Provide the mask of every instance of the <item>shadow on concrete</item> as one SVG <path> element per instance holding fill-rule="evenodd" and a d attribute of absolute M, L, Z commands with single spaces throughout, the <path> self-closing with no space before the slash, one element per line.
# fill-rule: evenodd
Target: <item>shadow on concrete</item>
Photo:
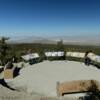
<path fill-rule="evenodd" d="M 11 90 L 15 91 L 17 89 L 12 88 L 6 83 L 4 79 L 0 79 L 0 84 L 5 87 Z"/>
<path fill-rule="evenodd" d="M 22 68 L 18 68 L 16 66 L 13 72 L 13 76 L 14 78 L 18 76 L 21 69 Z"/>
<path fill-rule="evenodd" d="M 0 80 L 0 85 L 1 85 L 11 90 L 15 91 L 17 89 L 15 89 L 11 87 L 5 82 L 4 78 L 3 78 L 1 79 Z M 13 78 L 17 77 L 19 74 L 19 72 L 21 68 L 18 68 L 16 67 L 13 72 Z M 3 70 L 4 72 L 4 68 L 0 68 L 0 74 Z"/>
<path fill-rule="evenodd" d="M 94 66 L 98 69 L 100 69 L 100 65 L 99 65 L 95 63 L 91 63 L 93 62 L 89 63 Z"/>

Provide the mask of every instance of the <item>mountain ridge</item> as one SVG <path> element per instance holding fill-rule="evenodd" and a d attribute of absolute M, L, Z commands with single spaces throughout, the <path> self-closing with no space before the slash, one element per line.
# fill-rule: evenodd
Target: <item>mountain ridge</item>
<path fill-rule="evenodd" d="M 93 45 L 100 46 L 100 38 L 98 37 L 94 38 L 93 36 L 92 38 L 90 37 L 86 38 L 88 37 L 84 37 L 80 36 L 82 37 L 67 36 L 63 36 L 49 37 L 43 37 L 33 36 L 30 36 L 26 37 L 18 37 L 12 38 L 8 40 L 8 43 L 16 43 L 14 44 L 21 43 L 34 43 L 49 44 L 55 44 L 59 41 L 62 40 L 64 44 L 68 44 L 81 45 Z"/>

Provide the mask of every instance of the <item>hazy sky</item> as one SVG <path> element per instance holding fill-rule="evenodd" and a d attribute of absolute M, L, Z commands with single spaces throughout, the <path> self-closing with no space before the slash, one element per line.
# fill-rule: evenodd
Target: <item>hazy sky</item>
<path fill-rule="evenodd" d="M 100 36 L 100 0 L 0 0 L 0 33 L 1 37 L 2 35 L 11 37 L 16 36 L 32 36 L 32 35 L 45 37 L 46 36 L 73 36 L 83 36 L 81 35 L 90 36 Z"/>

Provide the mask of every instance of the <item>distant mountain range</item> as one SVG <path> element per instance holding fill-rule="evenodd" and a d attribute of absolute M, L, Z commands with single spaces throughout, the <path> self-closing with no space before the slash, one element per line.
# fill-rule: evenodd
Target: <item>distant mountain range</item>
<path fill-rule="evenodd" d="M 84 37 L 80 36 L 82 37 L 67 36 L 63 36 L 49 37 L 45 38 L 43 37 L 29 36 L 27 37 L 19 37 L 18 39 L 18 37 L 10 39 L 8 42 L 11 43 L 35 43 L 50 44 L 56 44 L 58 41 L 63 40 L 63 43 L 66 44 L 82 45 L 93 45 L 100 46 L 100 37 L 94 37 L 96 38 L 92 37 L 90 37 L 86 38 L 88 37 Z"/>
<path fill-rule="evenodd" d="M 19 38 L 11 39 L 7 42 L 12 43 L 40 43 L 44 44 L 44 43 L 48 44 L 52 44 L 57 43 L 55 41 L 50 39 L 39 37 L 33 37 L 27 36 L 29 37 L 25 37 Z"/>

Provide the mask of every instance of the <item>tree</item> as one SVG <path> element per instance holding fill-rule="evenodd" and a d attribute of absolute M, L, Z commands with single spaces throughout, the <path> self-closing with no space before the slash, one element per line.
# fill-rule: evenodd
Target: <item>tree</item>
<path fill-rule="evenodd" d="M 57 50 L 64 51 L 64 49 L 63 40 L 61 40 L 57 42 Z"/>
<path fill-rule="evenodd" d="M 6 62 L 6 58 L 7 54 L 8 46 L 6 42 L 6 40 L 8 40 L 10 38 L 2 37 L 0 41 L 0 61 L 1 65 L 4 65 Z"/>
<path fill-rule="evenodd" d="M 64 55 L 58 59 L 62 60 L 65 60 L 66 58 L 66 53 L 65 48 L 63 42 L 63 40 L 61 40 L 57 42 L 57 51 L 63 51 L 64 53 Z"/>

